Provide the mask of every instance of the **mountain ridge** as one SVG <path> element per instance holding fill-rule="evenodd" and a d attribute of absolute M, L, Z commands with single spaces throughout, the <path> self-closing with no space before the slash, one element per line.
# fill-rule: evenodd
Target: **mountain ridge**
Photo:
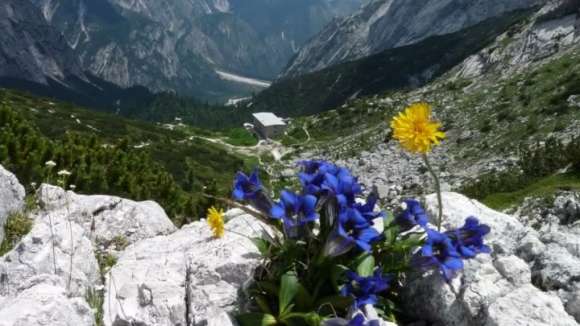
<path fill-rule="evenodd" d="M 33 0 L 37 7 L 41 9 L 47 21 L 61 32 L 79 58 L 84 69 L 103 79 L 122 87 L 139 85 L 147 87 L 153 91 L 175 91 L 180 94 L 222 101 L 235 94 L 247 94 L 263 89 L 257 86 L 220 79 L 215 69 L 248 77 L 268 80 L 276 76 L 301 44 L 320 29 L 324 23 L 336 15 L 344 14 L 356 7 L 360 0 L 344 0 L 345 5 L 336 8 L 331 6 L 332 0 L 302 0 L 294 2 L 261 0 L 250 3 L 237 0 L 154 1 L 150 0 L 139 1 L 109 0 L 96 3 L 84 0 Z"/>
<path fill-rule="evenodd" d="M 503 13 L 518 9 L 528 8 L 543 2 L 539 0 L 479 0 L 464 2 L 453 0 L 374 0 L 352 15 L 333 21 L 307 43 L 302 48 L 280 76 L 282 79 L 322 69 L 337 64 L 362 58 L 390 48 L 394 48 L 416 43 L 428 37 L 452 33 L 476 24 L 486 19 L 498 16 Z"/>
<path fill-rule="evenodd" d="M 378 94 L 389 91 L 418 87 L 439 77 L 473 54 L 483 48 L 511 26 L 525 19 L 535 12 L 531 10 L 518 10 L 501 16 L 483 21 L 473 26 L 454 33 L 430 37 L 417 43 L 383 51 L 364 58 L 331 66 L 311 73 L 285 78 L 278 80 L 269 88 L 256 95 L 251 102 L 252 109 L 259 110 L 269 108 L 283 115 L 297 116 L 316 113 L 339 106 L 350 99 Z"/>

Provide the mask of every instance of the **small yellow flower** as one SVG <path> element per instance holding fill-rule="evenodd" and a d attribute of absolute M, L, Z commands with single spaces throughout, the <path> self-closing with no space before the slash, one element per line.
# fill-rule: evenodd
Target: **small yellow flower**
<path fill-rule="evenodd" d="M 434 145 L 439 145 L 441 140 L 445 138 L 445 133 L 439 130 L 441 123 L 431 120 L 431 106 L 427 103 L 422 102 L 412 104 L 392 120 L 391 127 L 394 133 L 393 137 L 401 143 L 402 147 L 409 151 L 424 154 L 429 153 Z"/>
<path fill-rule="evenodd" d="M 209 225 L 212 230 L 214 237 L 219 238 L 223 237 L 224 233 L 224 211 L 221 209 L 219 210 L 212 206 L 212 207 L 208 209 L 207 220 Z"/>

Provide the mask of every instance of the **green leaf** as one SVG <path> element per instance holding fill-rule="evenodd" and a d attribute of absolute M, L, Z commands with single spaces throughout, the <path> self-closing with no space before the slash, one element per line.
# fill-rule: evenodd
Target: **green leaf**
<path fill-rule="evenodd" d="M 257 286 L 262 290 L 268 294 L 270 296 L 274 296 L 274 297 L 278 296 L 279 289 L 277 285 L 272 282 L 266 281 L 259 281 L 261 282 L 257 282 Z"/>
<path fill-rule="evenodd" d="M 322 318 L 317 313 L 313 312 L 308 312 L 310 313 L 291 313 L 285 316 L 282 320 L 284 322 L 288 324 L 289 325 L 303 325 L 303 323 L 299 323 L 293 321 L 296 319 L 302 319 L 307 325 L 312 326 L 319 326 L 321 322 Z"/>
<path fill-rule="evenodd" d="M 270 245 L 267 240 L 260 238 L 251 238 L 252 241 L 259 251 L 262 256 L 266 256 L 267 252 L 268 253 L 270 246 Z"/>
<path fill-rule="evenodd" d="M 342 284 L 339 284 L 340 279 L 342 278 L 349 269 L 349 268 L 343 265 L 334 265 L 330 271 L 330 275 L 331 281 L 336 291 L 339 291 Z"/>
<path fill-rule="evenodd" d="M 365 277 L 373 276 L 372 275 L 375 268 L 375 261 L 374 257 L 370 254 L 367 254 L 358 264 L 357 268 L 357 272 L 360 276 Z"/>
<path fill-rule="evenodd" d="M 313 306 L 314 302 L 312 296 L 305 287 L 300 284 L 298 286 L 298 291 L 295 299 L 296 305 L 297 310 L 302 311 L 304 311 L 311 310 Z"/>
<path fill-rule="evenodd" d="M 272 314 L 272 313 L 268 300 L 265 296 L 259 295 L 260 296 L 256 296 L 255 299 L 257 304 L 264 313 Z"/>
<path fill-rule="evenodd" d="M 332 306 L 331 312 L 339 310 L 346 310 L 352 303 L 352 298 L 338 295 L 334 295 L 332 296 L 328 296 L 316 301 L 315 306 L 320 308 L 317 310 L 321 310 L 325 308 L 329 309 Z"/>
<path fill-rule="evenodd" d="M 248 313 L 242 314 L 237 316 L 237 320 L 241 326 L 276 326 L 277 322 L 276 318 L 272 315 L 260 313 Z"/>
<path fill-rule="evenodd" d="M 291 311 L 290 306 L 291 303 L 294 299 L 299 289 L 299 284 L 298 279 L 293 272 L 289 272 L 282 276 L 281 285 L 279 293 L 279 316 L 282 316 Z"/>

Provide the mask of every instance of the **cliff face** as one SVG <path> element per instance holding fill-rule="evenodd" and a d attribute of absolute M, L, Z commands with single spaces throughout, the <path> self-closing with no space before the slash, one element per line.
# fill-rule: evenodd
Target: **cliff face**
<path fill-rule="evenodd" d="M 468 1 L 460 0 L 375 0 L 351 16 L 341 19 L 335 19 L 303 47 L 282 75 L 284 77 L 294 76 L 322 69 L 332 65 L 365 57 L 387 49 L 413 44 L 432 36 L 450 34 L 474 25 L 492 17 L 496 17 L 513 10 L 531 7 L 545 1 L 531 0 L 472 0 Z"/>
<path fill-rule="evenodd" d="M 30 82 L 46 85 L 53 81 L 66 84 L 68 78 L 75 77 L 81 79 L 86 78 L 78 61 L 64 39 L 58 31 L 47 24 L 39 10 L 28 0 L 6 0 L 0 3 L 0 45 L 0 77 L 11 79 L 23 79 Z"/>

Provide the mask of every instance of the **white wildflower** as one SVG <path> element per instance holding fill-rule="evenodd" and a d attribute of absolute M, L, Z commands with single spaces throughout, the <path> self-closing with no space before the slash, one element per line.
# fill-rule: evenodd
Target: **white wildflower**
<path fill-rule="evenodd" d="M 72 173 L 66 170 L 60 170 L 57 174 L 57 175 L 62 176 L 70 176 Z"/>
<path fill-rule="evenodd" d="M 52 168 L 56 166 L 57 165 L 54 161 L 50 160 L 46 162 L 45 165 L 46 166 L 49 168 Z"/>

